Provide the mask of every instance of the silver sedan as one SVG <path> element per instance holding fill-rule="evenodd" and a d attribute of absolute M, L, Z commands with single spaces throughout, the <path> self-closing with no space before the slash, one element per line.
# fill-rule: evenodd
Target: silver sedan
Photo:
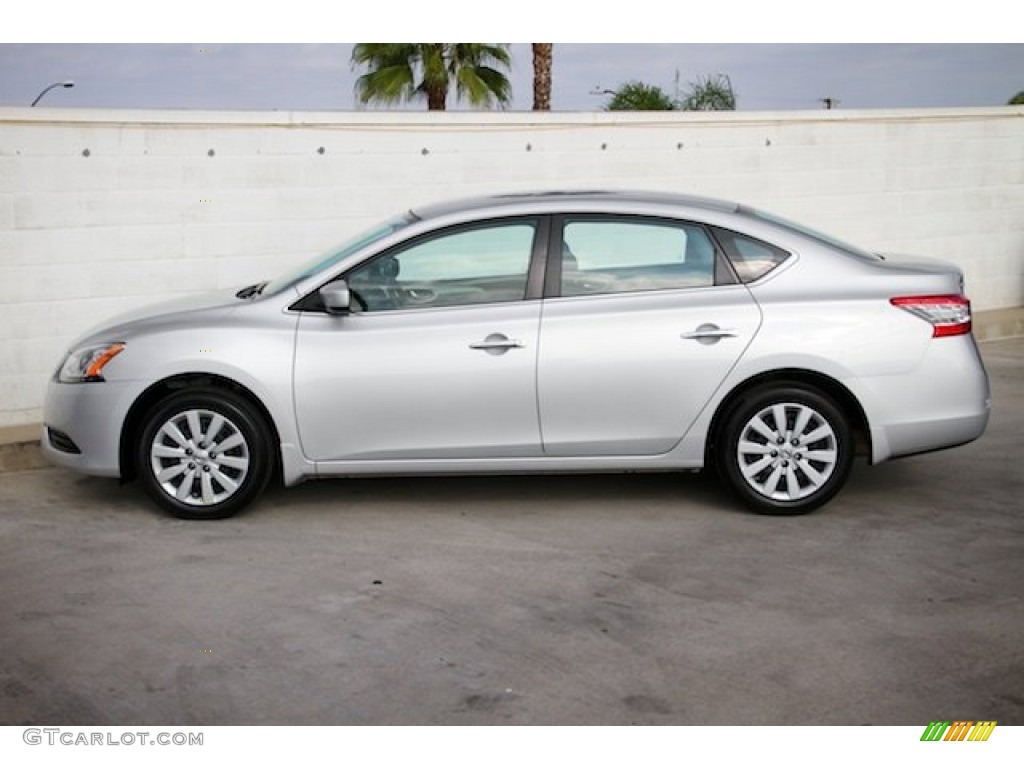
<path fill-rule="evenodd" d="M 656 193 L 584 192 L 506 195 L 413 210 L 270 282 L 168 303 L 113 320 L 75 342 L 48 385 L 41 445 L 52 461 L 87 474 L 138 479 L 155 501 L 180 518 L 218 518 L 233 514 L 255 499 L 274 475 L 290 486 L 308 478 L 398 474 L 680 471 L 712 466 L 753 510 L 777 515 L 807 512 L 832 499 L 846 480 L 856 453 L 871 462 L 968 443 L 984 432 L 990 411 L 988 381 L 971 332 L 970 308 L 957 267 L 933 261 L 883 258 L 740 204 Z"/>

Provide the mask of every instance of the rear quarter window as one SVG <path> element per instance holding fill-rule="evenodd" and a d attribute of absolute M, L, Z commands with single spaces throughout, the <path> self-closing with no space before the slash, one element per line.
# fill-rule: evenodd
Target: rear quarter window
<path fill-rule="evenodd" d="M 746 235 L 719 228 L 714 228 L 715 236 L 719 241 L 740 281 L 744 283 L 752 282 L 766 275 L 786 260 L 791 254 L 784 249 Z"/>

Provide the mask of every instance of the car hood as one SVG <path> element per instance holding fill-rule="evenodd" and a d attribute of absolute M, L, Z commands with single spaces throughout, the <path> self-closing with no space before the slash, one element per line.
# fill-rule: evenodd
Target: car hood
<path fill-rule="evenodd" d="M 234 311 L 247 302 L 235 296 L 237 289 L 229 289 L 173 299 L 146 306 L 114 316 L 93 327 L 76 339 L 72 346 L 93 341 L 112 341 L 121 340 L 140 331 L 179 322 L 195 321 L 201 315 L 205 317 Z"/>

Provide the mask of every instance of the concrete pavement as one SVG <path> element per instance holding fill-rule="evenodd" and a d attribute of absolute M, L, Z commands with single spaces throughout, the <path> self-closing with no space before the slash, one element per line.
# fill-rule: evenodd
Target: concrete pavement
<path fill-rule="evenodd" d="M 994 417 L 983 439 L 958 449 L 857 469 L 844 492 L 826 508 L 803 518 L 767 518 L 745 512 L 708 477 L 661 475 L 324 481 L 270 493 L 237 519 L 195 524 L 163 517 L 137 487 L 49 468 L 0 474 L 0 724 L 180 725 L 253 724 L 925 724 L 936 719 L 984 719 L 1024 725 L 1024 476 L 1019 467 L 1024 426 L 1024 338 L 982 344 L 994 391 Z"/>

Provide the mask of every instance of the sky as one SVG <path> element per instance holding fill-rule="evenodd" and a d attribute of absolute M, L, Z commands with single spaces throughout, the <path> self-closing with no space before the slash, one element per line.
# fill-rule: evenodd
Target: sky
<path fill-rule="evenodd" d="M 28 106 L 48 84 L 70 78 L 76 86 L 49 91 L 39 106 L 255 110 L 351 110 L 368 108 L 356 103 L 350 43 L 334 43 L 329 40 L 511 39 L 513 110 L 529 110 L 532 103 L 532 64 L 528 40 L 555 40 L 552 107 L 559 112 L 600 110 L 610 97 L 602 92 L 636 79 L 662 88 L 671 95 L 702 76 L 728 74 L 742 110 L 817 110 L 828 97 L 844 109 L 986 106 L 1003 105 L 1024 87 L 1024 49 L 1016 6 L 1004 0 L 971 0 L 970 6 L 931 3 L 925 13 L 917 0 L 860 0 L 854 5 L 827 5 L 818 0 L 734 0 L 720 4 L 632 0 L 599 4 L 549 0 L 483 3 L 478 0 L 391 0 L 384 3 L 328 3 L 321 0 L 290 0 L 283 4 L 256 4 L 227 0 L 177 0 L 172 4 L 117 0 L 36 0 L 8 5 L 0 32 L 0 106 Z M 404 108 L 426 109 L 419 103 Z"/>
<path fill-rule="evenodd" d="M 721 73 L 730 76 L 741 110 L 820 110 L 824 98 L 838 99 L 840 109 L 987 106 L 1002 105 L 1024 88 L 1024 44 L 812 44 L 685 44 L 555 43 L 552 108 L 559 111 L 600 110 L 609 97 L 594 91 L 613 90 L 626 81 L 637 80 L 662 87 L 670 95 L 701 76 Z M 71 78 L 76 86 L 49 91 L 39 106 L 256 110 L 351 110 L 360 108 L 353 93 L 357 72 L 350 65 L 351 44 L 159 43 L 1 43 L 0 48 L 0 106 L 27 106 L 50 83 Z M 511 48 L 512 110 L 530 110 L 532 99 L 532 64 L 529 43 L 514 43 Z M 425 109 L 425 104 L 417 103 L 407 108 Z M 459 108 L 452 97 L 448 108 Z"/>

